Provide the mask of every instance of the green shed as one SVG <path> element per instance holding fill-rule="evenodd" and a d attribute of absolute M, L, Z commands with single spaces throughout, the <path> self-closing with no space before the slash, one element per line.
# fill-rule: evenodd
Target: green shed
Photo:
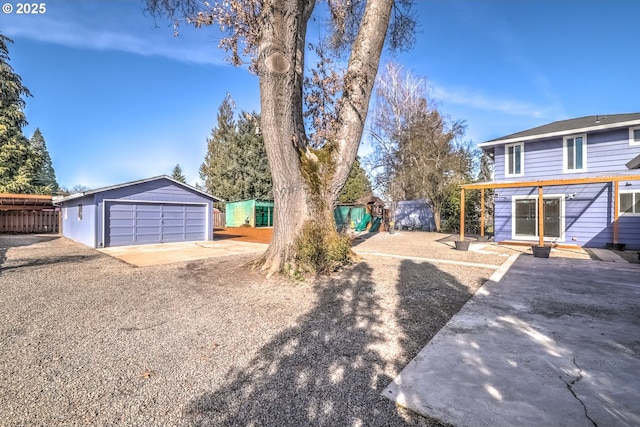
<path fill-rule="evenodd" d="M 336 224 L 337 228 L 353 228 L 352 224 L 353 225 L 357 225 L 363 218 L 366 213 L 366 209 L 364 205 L 343 205 L 338 205 L 334 210 L 334 217 Z"/>
<path fill-rule="evenodd" d="M 273 222 L 274 202 L 265 200 L 252 199 L 226 203 L 226 211 L 225 218 L 227 227 L 239 227 L 243 226 L 258 227 L 273 227 Z"/>

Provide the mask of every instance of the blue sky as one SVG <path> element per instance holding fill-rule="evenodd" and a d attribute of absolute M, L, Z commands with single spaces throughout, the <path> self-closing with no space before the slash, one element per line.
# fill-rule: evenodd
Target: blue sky
<path fill-rule="evenodd" d="M 191 185 L 199 180 L 198 170 L 206 151 L 206 140 L 216 122 L 217 110 L 227 91 L 231 94 L 240 110 L 259 111 L 258 80 L 245 69 L 226 65 L 214 28 L 192 29 L 183 24 L 176 38 L 169 22 L 143 14 L 144 2 L 127 0 L 79 1 L 47 0 L 44 15 L 0 14 L 0 31 L 15 41 L 10 47 L 11 64 L 34 96 L 27 99 L 26 114 L 30 124 L 23 130 L 29 138 L 37 126 L 45 137 L 59 184 L 69 187 L 79 184 L 94 188 L 170 173 L 178 162 Z M 411 51 L 382 59 L 396 61 L 414 74 L 426 78 L 443 114 L 467 121 L 467 138 L 477 143 L 558 120 L 588 115 L 639 112 L 637 75 L 640 65 L 636 54 L 638 37 L 635 19 L 640 13 L 640 3 L 633 0 L 494 0 L 417 0 L 416 13 L 418 21 L 417 43 Z M 15 7 L 18 1 L 4 0 Z"/>

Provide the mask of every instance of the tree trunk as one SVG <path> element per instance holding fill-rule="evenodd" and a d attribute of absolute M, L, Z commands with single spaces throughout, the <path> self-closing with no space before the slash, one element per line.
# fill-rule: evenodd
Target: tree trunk
<path fill-rule="evenodd" d="M 258 48 L 257 68 L 260 80 L 261 112 L 261 123 L 266 150 L 272 173 L 274 202 L 274 222 L 273 237 L 264 257 L 262 268 L 270 275 L 282 269 L 283 265 L 293 257 L 293 245 L 305 222 L 319 217 L 332 218 L 332 211 L 338 196 L 345 183 L 356 156 L 366 117 L 370 98 L 389 21 L 393 0 L 369 0 L 350 58 L 346 76 L 345 87 L 338 118 L 340 125 L 336 146 L 331 159 L 335 167 L 309 169 L 308 164 L 320 161 L 309 149 L 304 128 L 302 90 L 306 28 L 315 4 L 315 0 L 275 0 L 264 5 L 261 17 L 262 41 Z M 316 176 L 322 188 L 310 184 L 308 175 L 329 170 L 333 172 L 329 181 Z"/>

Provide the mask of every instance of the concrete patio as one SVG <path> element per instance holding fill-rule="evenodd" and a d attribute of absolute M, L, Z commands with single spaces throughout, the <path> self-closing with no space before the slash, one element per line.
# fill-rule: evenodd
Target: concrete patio
<path fill-rule="evenodd" d="M 521 254 L 505 273 L 499 270 L 404 369 L 381 394 L 417 412 L 461 427 L 482 426 L 528 426 L 551 425 L 574 426 L 640 426 L 640 278 L 640 265 L 590 260 L 553 258 L 543 259 Z"/>

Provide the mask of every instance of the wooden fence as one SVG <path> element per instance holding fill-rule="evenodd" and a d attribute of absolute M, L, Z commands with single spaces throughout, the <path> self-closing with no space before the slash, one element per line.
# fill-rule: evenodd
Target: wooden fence
<path fill-rule="evenodd" d="M 225 213 L 223 212 L 214 212 L 213 215 L 213 224 L 214 228 L 225 228 Z"/>
<path fill-rule="evenodd" d="M 58 233 L 59 221 L 59 212 L 52 210 L 0 210 L 0 233 L 22 234 L 33 233 Z"/>

